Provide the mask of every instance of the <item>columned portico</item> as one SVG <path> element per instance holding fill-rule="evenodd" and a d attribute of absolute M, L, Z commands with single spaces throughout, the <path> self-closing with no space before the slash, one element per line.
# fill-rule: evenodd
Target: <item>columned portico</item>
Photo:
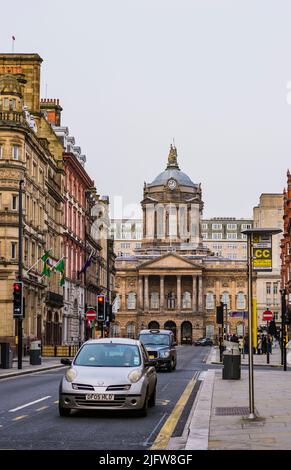
<path fill-rule="evenodd" d="M 201 312 L 203 308 L 203 295 L 202 280 L 202 276 L 199 276 L 198 285 L 198 306 L 199 312 Z"/>
<path fill-rule="evenodd" d="M 177 309 L 180 310 L 181 310 L 181 275 L 177 275 Z"/>
<path fill-rule="evenodd" d="M 196 299 L 197 295 L 196 286 L 196 280 L 197 276 L 196 275 L 192 275 L 192 311 L 196 312 L 197 310 L 197 304 Z"/>
<path fill-rule="evenodd" d="M 142 309 L 143 309 L 143 304 L 144 306 L 143 299 L 143 279 L 140 275 L 139 280 L 139 308 Z"/>

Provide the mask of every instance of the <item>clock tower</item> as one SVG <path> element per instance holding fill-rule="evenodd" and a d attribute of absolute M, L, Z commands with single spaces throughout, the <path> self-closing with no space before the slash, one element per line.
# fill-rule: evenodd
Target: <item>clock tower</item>
<path fill-rule="evenodd" d="M 202 246 L 201 225 L 200 221 L 203 208 L 201 185 L 195 183 L 184 173 L 179 168 L 177 157 L 177 148 L 171 144 L 166 169 L 161 173 L 150 183 L 144 185 L 144 197 L 141 203 L 143 211 L 143 234 L 142 247 L 139 251 L 145 254 L 153 252 L 160 255 L 169 251 L 175 251 L 181 254 L 205 254 L 208 250 Z"/>

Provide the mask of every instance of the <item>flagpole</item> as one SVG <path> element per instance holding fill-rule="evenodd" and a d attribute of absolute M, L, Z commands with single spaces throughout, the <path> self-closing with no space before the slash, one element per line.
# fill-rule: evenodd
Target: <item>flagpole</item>
<path fill-rule="evenodd" d="M 42 259 L 42 255 L 28 270 L 23 273 L 26 274 L 32 269 L 32 268 L 38 264 L 38 262 Z M 51 250 L 46 250 L 46 252 L 48 252 L 52 250 L 50 249 Z"/>

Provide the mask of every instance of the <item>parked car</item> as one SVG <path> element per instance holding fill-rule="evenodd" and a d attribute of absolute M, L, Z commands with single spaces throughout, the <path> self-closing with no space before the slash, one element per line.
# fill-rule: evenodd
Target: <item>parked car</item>
<path fill-rule="evenodd" d="M 170 372 L 175 370 L 177 362 L 176 347 L 175 349 L 176 344 L 173 332 L 171 330 L 153 329 L 149 329 L 147 330 L 141 330 L 139 335 L 139 339 L 144 345 L 147 350 L 150 360 L 153 359 L 156 361 L 156 368 L 162 369 L 164 368 Z"/>
<path fill-rule="evenodd" d="M 148 406 L 155 406 L 157 375 L 154 361 L 150 361 L 145 347 L 137 340 L 121 338 L 104 338 L 96 340 L 89 340 L 82 345 L 74 359 L 62 359 L 61 363 L 70 366 L 61 381 L 59 389 L 59 416 L 69 416 L 72 409 L 95 410 L 137 410 L 141 416 L 146 416 Z"/>
<path fill-rule="evenodd" d="M 197 346 L 212 346 L 213 344 L 213 340 L 212 342 L 211 338 L 201 338 L 199 339 L 195 341 L 194 340 L 194 345 Z"/>

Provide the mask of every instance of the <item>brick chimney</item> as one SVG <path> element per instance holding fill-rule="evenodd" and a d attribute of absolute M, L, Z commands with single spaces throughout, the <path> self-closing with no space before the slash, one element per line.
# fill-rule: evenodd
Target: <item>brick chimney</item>
<path fill-rule="evenodd" d="M 45 114 L 47 119 L 49 123 L 55 126 L 60 126 L 61 124 L 61 114 L 62 108 L 59 104 L 59 99 L 41 99 L 40 108 Z"/>

